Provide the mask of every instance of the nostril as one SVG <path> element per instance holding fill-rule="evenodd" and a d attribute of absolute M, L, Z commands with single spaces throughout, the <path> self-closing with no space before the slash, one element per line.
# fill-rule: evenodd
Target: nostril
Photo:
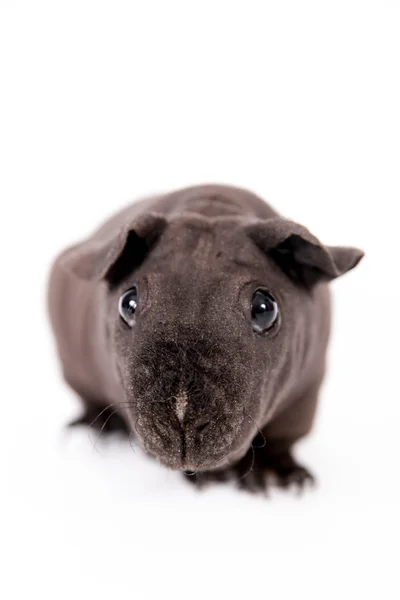
<path fill-rule="evenodd" d="M 210 423 L 210 421 L 206 421 L 200 424 L 196 427 L 196 432 L 199 433 L 203 432 L 209 425 Z"/>

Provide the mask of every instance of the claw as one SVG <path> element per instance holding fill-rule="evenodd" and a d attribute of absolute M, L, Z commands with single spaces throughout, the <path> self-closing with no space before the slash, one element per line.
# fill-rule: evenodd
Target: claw
<path fill-rule="evenodd" d="M 289 469 L 285 472 L 277 472 L 279 486 L 285 488 L 291 487 L 295 487 L 299 495 L 303 493 L 307 485 L 314 486 L 315 484 L 315 480 L 312 474 L 308 470 L 303 467 L 298 465 L 294 465 L 291 469 Z"/>

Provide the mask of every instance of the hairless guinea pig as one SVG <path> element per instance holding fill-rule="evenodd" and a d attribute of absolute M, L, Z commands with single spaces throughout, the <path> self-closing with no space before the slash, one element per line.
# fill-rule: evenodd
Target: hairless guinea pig
<path fill-rule="evenodd" d="M 328 282 L 356 266 L 364 254 L 355 248 L 325 246 L 304 227 L 278 215 L 269 205 L 250 192 L 229 186 L 207 185 L 185 189 L 135 202 L 108 220 L 86 240 L 64 251 L 54 263 L 50 281 L 50 313 L 66 380 L 82 399 L 85 413 L 76 423 L 88 423 L 107 431 L 119 428 L 137 433 L 146 451 L 170 468 L 185 471 L 193 482 L 234 477 L 248 489 L 264 489 L 270 473 L 282 486 L 294 482 L 301 486 L 313 476 L 292 457 L 292 444 L 310 430 L 316 408 L 318 393 L 324 374 L 330 319 Z"/>

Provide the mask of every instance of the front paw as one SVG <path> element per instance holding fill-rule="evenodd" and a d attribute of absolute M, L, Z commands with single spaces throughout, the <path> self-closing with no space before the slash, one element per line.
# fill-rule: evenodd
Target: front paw
<path fill-rule="evenodd" d="M 84 408 L 82 415 L 67 425 L 70 427 L 74 427 L 83 425 L 100 432 L 100 434 L 120 433 L 125 435 L 129 434 L 129 429 L 125 421 L 114 407 L 114 405 L 110 405 L 105 408 L 103 408 L 87 404 Z"/>
<path fill-rule="evenodd" d="M 245 457 L 234 465 L 226 469 L 194 473 L 185 473 L 187 481 L 201 488 L 209 483 L 216 482 L 234 481 L 239 488 L 252 493 L 267 493 L 271 483 L 275 483 L 278 487 L 289 488 L 293 486 L 300 492 L 309 484 L 314 484 L 314 477 L 307 469 L 295 461 L 289 451 L 277 455 L 269 456 L 265 448 L 251 447 Z"/>
<path fill-rule="evenodd" d="M 315 479 L 308 469 L 297 463 L 290 453 L 288 452 L 283 454 L 271 457 L 267 460 L 268 465 L 271 472 L 275 477 L 276 482 L 279 487 L 287 488 L 294 485 L 300 493 L 307 485 L 315 485 Z"/>

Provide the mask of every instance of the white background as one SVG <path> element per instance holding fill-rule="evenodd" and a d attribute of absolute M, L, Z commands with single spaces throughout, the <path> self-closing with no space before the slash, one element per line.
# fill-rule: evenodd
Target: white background
<path fill-rule="evenodd" d="M 1 531 L 1 598 L 8 599 L 199 598 L 399 598 L 399 428 L 400 424 L 399 363 L 399 263 L 398 259 L 400 135 L 400 4 L 394 1 L 242 2 L 117 2 L 24 2 L 3 0 L 0 5 L 1 117 L 0 143 L 1 301 Z M 327 378 L 314 431 L 297 449 L 298 457 L 316 473 L 320 487 L 300 497 L 274 490 L 268 499 L 247 495 L 229 486 L 218 486 L 199 493 L 180 478 L 122 442 L 90 439 L 86 431 L 63 432 L 64 424 L 79 412 L 78 401 L 62 382 L 46 315 L 45 294 L 49 264 L 62 248 L 85 235 L 114 210 L 138 195 L 192 184 L 215 181 L 246 186 L 268 199 L 281 213 L 306 225 L 325 243 L 361 246 L 367 256 L 356 270 L 334 283 L 335 319 Z"/>

